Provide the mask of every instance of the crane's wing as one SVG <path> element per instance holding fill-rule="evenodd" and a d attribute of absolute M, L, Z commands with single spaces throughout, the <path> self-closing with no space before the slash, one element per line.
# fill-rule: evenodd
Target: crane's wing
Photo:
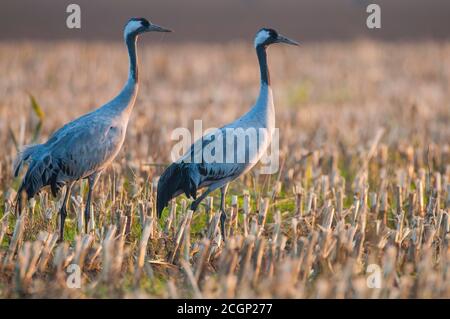
<path fill-rule="evenodd" d="M 116 156 L 122 145 L 124 136 L 123 128 L 113 125 L 108 121 L 93 118 L 89 121 L 69 128 L 53 136 L 47 143 L 49 151 L 51 157 L 58 162 L 63 174 L 68 177 L 76 179 L 85 177 L 89 175 L 108 164 Z"/>
<path fill-rule="evenodd" d="M 226 177 L 236 172 L 236 168 L 240 166 L 236 160 L 237 159 L 230 156 L 230 150 L 234 152 L 237 146 L 233 143 L 232 138 L 227 138 L 226 131 L 226 127 L 222 127 L 211 132 L 203 136 L 193 143 L 189 149 L 176 163 L 183 163 L 187 166 L 192 166 L 197 168 L 200 175 L 201 175 L 200 182 L 207 176 L 211 177 L 216 176 L 217 179 Z"/>
<path fill-rule="evenodd" d="M 244 116 L 221 128 L 215 130 L 195 141 L 184 155 L 168 167 L 162 174 L 158 183 L 157 196 L 157 212 L 159 216 L 172 198 L 184 193 L 189 197 L 195 198 L 198 189 L 205 187 L 226 183 L 235 179 L 253 167 L 266 149 L 268 140 L 267 131 L 255 129 L 261 124 L 245 120 Z"/>
<path fill-rule="evenodd" d="M 162 210 L 167 206 L 169 201 L 183 192 L 189 197 L 196 198 L 197 190 L 219 181 L 226 179 L 231 180 L 239 176 L 246 166 L 238 163 L 224 163 L 220 156 L 226 148 L 226 137 L 223 135 L 225 126 L 208 134 L 197 140 L 182 157 L 170 165 L 163 173 L 158 181 L 157 194 L 157 210 L 158 216 L 161 216 Z"/>
<path fill-rule="evenodd" d="M 254 165 L 259 159 L 262 152 L 265 148 L 263 141 L 265 141 L 264 131 L 256 130 L 253 128 L 243 128 L 228 125 L 215 130 L 203 136 L 192 144 L 189 149 L 177 162 L 201 164 L 200 167 L 204 167 L 208 172 L 216 170 L 219 175 L 224 174 L 224 178 L 227 174 L 235 174 L 238 169 L 243 169 Z"/>
<path fill-rule="evenodd" d="M 75 126 L 73 123 L 63 129 L 58 130 L 46 143 L 41 145 L 38 153 L 32 157 L 29 167 L 20 187 L 20 191 L 26 191 L 29 198 L 33 197 L 43 186 L 51 185 L 52 194 L 56 196 L 62 186 L 69 180 L 77 180 L 86 177 L 108 165 L 117 154 L 123 142 L 124 135 L 121 128 L 113 126 L 110 121 L 92 118 L 83 123 L 79 121 Z"/>

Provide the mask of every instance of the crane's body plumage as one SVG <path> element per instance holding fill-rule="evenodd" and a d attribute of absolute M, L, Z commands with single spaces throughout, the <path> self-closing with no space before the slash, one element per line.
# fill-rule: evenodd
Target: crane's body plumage
<path fill-rule="evenodd" d="M 138 70 L 136 50 L 136 42 L 138 34 L 149 31 L 157 31 L 166 32 L 170 31 L 151 24 L 143 18 L 132 18 L 126 25 L 124 31 L 124 39 L 127 46 L 129 59 L 129 70 L 128 79 L 120 93 L 112 100 L 99 108 L 66 124 L 51 135 L 46 143 L 27 146 L 17 157 L 14 167 L 14 173 L 17 177 L 24 163 L 30 164 L 19 188 L 17 201 L 20 213 L 21 209 L 22 193 L 26 193 L 27 198 L 31 198 L 45 186 L 50 186 L 55 197 L 63 186 L 67 186 L 65 199 L 61 211 L 61 230 L 60 239 L 62 239 L 68 194 L 73 183 L 86 177 L 89 181 L 89 190 L 85 214 L 86 226 L 90 216 L 91 192 L 99 175 L 113 160 L 119 152 L 124 142 L 128 123 L 136 98 L 138 90 Z"/>
<path fill-rule="evenodd" d="M 111 163 L 120 150 L 125 137 L 127 122 L 120 116 L 108 116 L 101 112 L 93 112 L 67 124 L 53 134 L 46 143 L 32 146 L 33 150 L 29 155 L 30 164 L 21 186 L 29 198 L 33 197 L 42 187 L 50 185 L 55 196 L 61 187 L 69 181 L 86 178 L 95 173 L 100 172 Z"/>
<path fill-rule="evenodd" d="M 189 151 L 182 157 L 181 162 L 187 162 L 202 154 L 195 154 L 205 152 L 205 147 L 211 140 L 212 135 L 222 139 L 224 157 L 226 157 L 227 150 L 233 150 L 234 159 L 232 161 L 214 162 L 204 162 L 196 164 L 200 173 L 199 182 L 199 189 L 215 183 L 221 183 L 223 179 L 232 180 L 247 172 L 257 164 L 270 144 L 272 139 L 272 135 L 275 128 L 275 116 L 272 92 L 269 85 L 264 84 L 261 88 L 258 100 L 251 110 L 233 122 L 203 137 L 194 143 Z M 258 142 L 254 151 L 250 149 L 250 145 L 246 144 L 243 148 L 239 148 L 239 146 L 234 139 L 227 138 L 227 130 L 231 130 L 237 136 L 237 140 L 244 140 L 248 129 L 254 130 Z M 237 158 L 237 154 L 242 151 L 245 153 L 245 160 L 240 162 Z"/>
<path fill-rule="evenodd" d="M 183 193 L 195 199 L 191 206 L 191 210 L 196 210 L 200 202 L 211 192 L 219 188 L 221 189 L 221 227 L 222 237 L 224 237 L 225 205 L 224 198 L 229 183 L 247 172 L 257 164 L 271 143 L 275 127 L 275 114 L 272 91 L 270 85 L 270 77 L 267 62 L 267 56 L 266 49 L 269 44 L 279 42 L 284 42 L 292 44 L 296 42 L 278 35 L 273 29 L 261 29 L 255 37 L 255 46 L 259 63 L 261 76 L 259 97 L 255 103 L 248 112 L 233 122 L 197 140 L 185 154 L 177 161 L 171 164 L 160 177 L 157 189 L 157 212 L 160 217 L 163 210 L 171 199 Z M 223 157 L 221 162 L 211 161 L 204 161 L 204 153 L 210 143 L 220 138 L 221 142 L 215 145 L 223 145 Z M 246 143 L 240 148 L 235 139 L 226 134 L 228 130 L 233 131 L 240 141 L 245 141 L 245 135 L 248 129 L 253 130 L 257 143 L 251 146 Z M 198 199 L 197 190 L 208 187 Z M 238 160 L 239 152 L 244 152 L 244 160 Z M 231 150 L 233 158 L 227 158 L 227 153 Z"/>
<path fill-rule="evenodd" d="M 213 190 L 223 186 L 247 172 L 256 165 L 270 144 L 275 126 L 275 117 L 273 99 L 270 86 L 263 84 L 258 100 L 251 110 L 233 122 L 210 133 L 197 140 L 179 160 L 169 166 L 160 179 L 158 190 L 158 213 L 161 214 L 162 210 L 170 199 L 184 193 L 190 197 L 196 198 L 197 190 L 207 187 Z M 195 158 L 203 158 L 205 148 L 212 140 L 212 136 L 222 139 L 223 151 L 233 149 L 235 156 L 234 161 L 213 162 L 203 161 L 196 163 Z M 242 151 L 234 141 L 227 137 L 227 129 L 231 129 L 236 134 L 237 138 L 243 140 L 246 129 L 254 129 L 259 143 L 253 152 L 249 150 L 249 145 L 245 144 L 245 161 L 237 161 L 238 152 Z M 170 188 L 166 191 L 164 187 Z"/>

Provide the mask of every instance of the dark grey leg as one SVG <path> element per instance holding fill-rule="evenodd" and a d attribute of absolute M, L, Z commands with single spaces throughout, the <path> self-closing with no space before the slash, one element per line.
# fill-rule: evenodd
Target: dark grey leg
<path fill-rule="evenodd" d="M 202 201 L 206 198 L 206 196 L 214 190 L 216 189 L 210 187 L 205 191 L 193 202 L 192 203 L 190 208 L 194 213 L 198 207 L 198 206 L 201 202 Z"/>
<path fill-rule="evenodd" d="M 70 196 L 71 191 L 73 184 L 74 183 L 67 183 L 66 186 L 66 191 L 64 197 L 62 206 L 59 213 L 60 217 L 60 235 L 58 241 L 61 242 L 64 240 L 64 231 L 65 221 L 67 214 L 67 206 Z"/>
<path fill-rule="evenodd" d="M 21 215 L 22 211 L 22 205 L 24 201 L 23 196 L 25 195 L 26 197 L 26 192 L 19 189 L 18 193 L 17 193 L 15 209 L 15 213 L 16 217 L 19 217 Z"/>
<path fill-rule="evenodd" d="M 220 221 L 221 232 L 223 240 L 225 241 L 225 222 L 227 218 L 227 216 L 225 210 L 225 198 L 228 187 L 229 184 L 225 184 L 221 189 L 221 201 L 220 208 L 221 212 Z"/>
<path fill-rule="evenodd" d="M 221 188 L 222 197 L 221 198 L 221 209 L 222 213 L 220 218 L 221 226 L 222 238 L 224 238 L 224 226 L 226 218 L 225 208 L 225 201 L 224 203 L 225 196 L 228 186 L 228 181 L 222 181 L 222 182 L 214 184 L 209 186 L 207 190 L 202 193 L 199 198 L 196 199 L 191 205 L 191 210 L 195 212 L 198 207 L 201 201 L 213 191 L 217 189 L 217 188 Z"/>
<path fill-rule="evenodd" d="M 96 183 L 100 175 L 99 173 L 95 173 L 88 177 L 88 194 L 85 209 L 85 215 L 84 213 L 85 219 L 85 233 L 88 233 L 88 226 L 90 218 L 91 208 L 92 193 Z"/>

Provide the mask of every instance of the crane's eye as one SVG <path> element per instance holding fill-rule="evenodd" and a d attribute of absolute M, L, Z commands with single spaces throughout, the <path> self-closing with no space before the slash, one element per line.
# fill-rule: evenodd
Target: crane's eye
<path fill-rule="evenodd" d="M 271 30 L 270 34 L 271 32 L 271 37 L 274 39 L 276 39 L 278 36 L 277 32 L 275 30 Z"/>

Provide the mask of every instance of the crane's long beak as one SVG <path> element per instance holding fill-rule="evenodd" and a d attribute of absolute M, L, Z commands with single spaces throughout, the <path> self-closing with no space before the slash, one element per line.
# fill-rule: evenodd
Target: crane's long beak
<path fill-rule="evenodd" d="M 298 46 L 299 44 L 299 43 L 284 36 L 279 34 L 276 41 L 278 43 L 285 43 L 290 45 L 294 45 Z"/>
<path fill-rule="evenodd" d="M 154 24 L 150 24 L 147 31 L 158 32 L 172 32 L 172 30 L 164 28 L 160 26 Z"/>

